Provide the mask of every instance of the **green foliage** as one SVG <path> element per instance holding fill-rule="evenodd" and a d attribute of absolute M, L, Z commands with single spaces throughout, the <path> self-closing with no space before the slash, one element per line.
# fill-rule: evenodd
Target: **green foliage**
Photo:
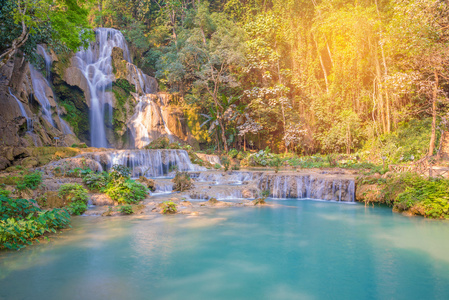
<path fill-rule="evenodd" d="M 193 188 L 193 182 L 190 176 L 187 172 L 181 172 L 177 171 L 175 176 L 172 180 L 173 184 L 174 182 L 173 190 L 176 191 L 182 192 L 190 189 Z"/>
<path fill-rule="evenodd" d="M 109 181 L 110 177 L 109 178 L 109 173 L 105 172 L 99 173 L 91 172 L 93 173 L 89 173 L 83 177 L 83 181 L 86 186 L 92 191 L 102 191 L 107 185 Z"/>
<path fill-rule="evenodd" d="M 88 174 L 92 173 L 92 170 L 88 168 L 84 169 L 80 168 L 76 168 L 66 171 L 65 176 L 70 177 L 77 178 L 81 178 L 87 175 Z"/>
<path fill-rule="evenodd" d="M 222 166 L 220 164 L 216 163 L 215 163 L 213 167 L 218 170 L 219 168 L 220 170 Z"/>
<path fill-rule="evenodd" d="M 42 183 L 42 173 L 39 171 L 35 171 L 35 172 L 25 175 L 17 181 L 17 188 L 19 191 L 27 189 L 31 189 L 34 190 Z"/>
<path fill-rule="evenodd" d="M 20 249 L 30 244 L 37 238 L 48 232 L 56 232 L 56 230 L 69 226 L 70 216 L 64 209 L 54 209 L 50 211 L 42 211 L 36 204 L 34 200 L 18 199 L 13 199 L 0 195 L 0 249 Z"/>
<path fill-rule="evenodd" d="M 414 208 L 426 217 L 433 218 L 449 218 L 449 196 L 447 192 L 449 189 L 449 180 L 445 179 L 425 179 L 417 175 L 410 174 L 406 174 L 399 179 L 405 187 L 404 191 L 399 194 L 395 200 L 395 207 L 401 210 L 405 210 Z"/>
<path fill-rule="evenodd" d="M 139 183 L 134 180 L 128 179 L 124 179 L 120 180 L 117 180 L 109 182 L 104 192 L 112 199 L 120 203 L 131 204 L 136 203 L 144 199 L 148 195 L 148 191 L 146 187 Z"/>
<path fill-rule="evenodd" d="M 68 183 L 60 186 L 58 192 L 58 196 L 66 200 L 68 204 L 67 208 L 71 215 L 80 215 L 87 210 L 87 205 L 88 199 L 87 190 L 79 184 L 72 183 Z"/>
<path fill-rule="evenodd" d="M 279 173 L 278 172 L 283 163 L 283 161 L 279 156 L 275 156 L 268 161 L 269 166 L 274 167 L 275 169 L 275 173 Z"/>
<path fill-rule="evenodd" d="M 80 144 L 72 144 L 71 147 L 78 148 L 88 148 L 88 146 L 84 143 Z"/>
<path fill-rule="evenodd" d="M 135 213 L 134 212 L 132 205 L 124 205 L 119 207 L 119 212 L 121 212 L 123 214 L 127 214 L 127 215 Z"/>
<path fill-rule="evenodd" d="M 228 156 L 227 155 L 223 155 L 220 159 L 221 162 L 226 172 L 227 170 L 228 172 L 230 165 L 231 162 Z"/>
<path fill-rule="evenodd" d="M 125 180 L 130 178 L 131 171 L 128 167 L 120 165 L 114 165 L 109 172 L 109 176 L 110 176 L 112 180 L 118 181 Z"/>
<path fill-rule="evenodd" d="M 0 196 L 8 197 L 11 193 L 11 192 L 2 188 L 0 188 Z"/>
<path fill-rule="evenodd" d="M 177 204 L 171 201 L 166 201 L 161 204 L 161 209 L 163 214 L 175 214 L 177 211 Z"/>
<path fill-rule="evenodd" d="M 237 149 L 232 149 L 228 152 L 228 156 L 231 158 L 236 158 L 239 152 Z"/>
<path fill-rule="evenodd" d="M 409 122 L 405 122 L 401 123 L 397 131 L 390 134 L 382 135 L 377 141 L 369 141 L 365 146 L 365 151 L 369 151 L 373 153 L 380 153 L 378 159 L 382 156 L 386 157 L 388 162 L 393 163 L 410 162 L 408 161 L 418 160 L 426 154 L 429 146 L 431 126 L 431 118 L 420 120 L 412 120 Z M 438 145 L 438 139 L 440 134 L 438 131 L 436 145 Z"/>
<path fill-rule="evenodd" d="M 170 141 L 168 137 L 164 136 L 161 137 L 151 142 L 149 142 L 151 143 L 144 148 L 146 149 L 169 149 L 170 145 Z"/>

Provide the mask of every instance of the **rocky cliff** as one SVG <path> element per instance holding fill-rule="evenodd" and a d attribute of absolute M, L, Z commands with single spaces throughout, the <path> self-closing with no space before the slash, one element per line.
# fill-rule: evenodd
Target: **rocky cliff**
<path fill-rule="evenodd" d="M 97 40 L 86 50 L 75 53 L 55 53 L 46 49 L 45 45 L 38 45 L 38 59 L 31 65 L 26 57 L 19 53 L 0 70 L 0 146 L 17 146 L 21 147 L 40 146 L 68 146 L 81 142 L 97 147 L 124 148 L 142 148 L 158 137 L 167 136 L 172 141 L 183 141 L 192 144 L 196 143 L 189 128 L 186 117 L 188 113 L 183 108 L 182 99 L 171 94 L 160 92 L 156 79 L 143 73 L 138 67 L 131 62 L 126 42 L 120 32 L 115 29 L 97 29 Z M 94 145 L 100 139 L 104 139 L 103 143 Z"/>

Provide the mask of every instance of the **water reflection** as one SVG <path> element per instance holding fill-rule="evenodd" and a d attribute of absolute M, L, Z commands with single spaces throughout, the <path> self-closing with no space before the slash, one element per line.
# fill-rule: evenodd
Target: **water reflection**
<path fill-rule="evenodd" d="M 207 214 L 192 218 L 184 215 L 166 216 L 145 216 L 106 218 L 84 217 L 74 218 L 74 228 L 47 243 L 16 252 L 4 253 L 0 259 L 0 299 L 140 299 L 400 299 L 443 298 L 449 294 L 449 263 L 445 254 L 449 252 L 449 224 L 445 222 L 403 217 L 392 213 L 388 208 L 374 208 L 361 205 L 344 205 L 307 201 L 283 201 L 284 206 L 252 208 L 233 208 L 210 210 Z"/>

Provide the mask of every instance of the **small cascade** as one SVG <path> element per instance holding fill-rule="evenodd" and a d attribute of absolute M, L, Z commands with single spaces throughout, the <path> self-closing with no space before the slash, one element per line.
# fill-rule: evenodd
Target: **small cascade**
<path fill-rule="evenodd" d="M 79 51 L 76 55 L 79 62 L 79 67 L 86 79 L 90 90 L 90 117 L 91 139 L 91 146 L 96 147 L 108 147 L 105 128 L 105 105 L 108 104 L 112 108 L 112 99 L 111 94 L 106 91 L 110 88 L 114 79 L 111 54 L 114 47 L 120 47 L 123 51 L 124 59 L 131 63 L 129 51 L 124 36 L 120 31 L 110 28 L 96 28 L 96 42 L 90 44 L 89 49 Z M 110 120 L 112 120 L 112 110 L 109 110 Z"/>
<path fill-rule="evenodd" d="M 51 70 L 52 58 L 48 54 L 45 49 L 42 45 L 38 45 L 37 48 L 38 52 L 44 59 L 45 63 L 46 77 L 44 78 L 31 64 L 30 67 L 30 71 L 34 93 L 35 96 L 38 100 L 42 107 L 43 113 L 45 117 L 53 127 L 56 127 L 53 118 L 52 120 L 51 106 L 50 102 L 47 96 L 47 92 L 50 93 L 54 100 L 55 108 L 59 122 L 60 126 L 57 128 L 65 134 L 73 134 L 73 133 L 69 125 L 61 118 L 58 105 L 57 105 L 53 90 L 50 85 Z"/>
<path fill-rule="evenodd" d="M 303 198 L 324 200 L 335 201 L 354 202 L 355 198 L 355 184 L 353 179 L 347 178 L 326 177 L 310 175 L 278 175 L 266 174 L 259 179 L 258 186 L 260 190 L 270 190 L 270 197 L 277 199 L 297 198 L 301 199 Z"/>
<path fill-rule="evenodd" d="M 172 193 L 173 191 L 173 183 L 169 182 L 168 183 L 166 182 L 160 183 L 156 182 L 155 187 L 155 192 L 151 193 L 154 194 Z"/>
<path fill-rule="evenodd" d="M 40 79 L 39 77 L 40 73 L 30 64 L 30 72 L 34 93 L 35 96 L 39 102 L 42 108 L 42 112 L 49 123 L 55 128 L 55 124 L 52 118 L 51 107 L 50 101 L 47 97 L 46 90 L 49 86 L 47 81 L 44 78 Z"/>
<path fill-rule="evenodd" d="M 161 135 L 167 134 L 169 138 L 173 135 L 166 124 L 160 106 L 151 99 L 155 96 L 151 94 L 147 94 L 138 97 L 138 103 L 135 109 L 135 113 L 130 120 L 130 127 L 134 140 L 134 144 L 136 148 L 142 148 Z M 164 126 L 161 128 L 161 123 Z"/>
<path fill-rule="evenodd" d="M 188 153 L 184 150 L 120 150 L 118 151 L 102 152 L 94 154 L 85 154 L 84 156 L 95 160 L 101 164 L 104 170 L 108 170 L 114 165 L 121 165 L 129 167 L 131 170 L 131 177 L 137 177 L 141 176 L 150 177 L 157 177 L 168 176 L 176 171 L 200 171 L 205 169 L 191 163 Z"/>
<path fill-rule="evenodd" d="M 27 131 L 29 132 L 33 131 L 33 120 L 30 118 L 29 118 L 23 105 L 21 101 L 11 92 L 11 88 L 9 87 L 8 86 L 9 93 L 16 101 L 17 102 L 22 115 L 22 116 L 26 118 L 27 124 Z"/>
<path fill-rule="evenodd" d="M 39 44 L 38 46 L 37 44 L 37 53 L 41 55 L 44 59 L 46 68 L 46 78 L 48 82 L 50 82 L 51 76 L 51 70 L 52 58 L 48 54 L 43 46 Z"/>

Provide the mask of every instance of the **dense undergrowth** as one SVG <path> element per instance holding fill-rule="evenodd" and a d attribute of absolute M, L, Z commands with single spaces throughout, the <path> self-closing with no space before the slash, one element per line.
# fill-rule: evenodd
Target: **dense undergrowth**
<path fill-rule="evenodd" d="M 70 216 L 68 212 L 64 209 L 54 209 L 46 211 L 39 208 L 34 200 L 20 199 L 14 199 L 4 195 L 0 195 L 0 249 L 20 249 L 31 244 L 39 237 L 47 233 L 54 233 L 58 230 L 69 226 Z"/>
<path fill-rule="evenodd" d="M 413 173 L 403 173 L 401 174 L 390 174 L 386 176 L 378 178 L 374 177 L 367 177 L 359 178 L 358 189 L 358 200 L 367 203 L 374 202 L 387 204 L 393 207 L 396 211 L 403 212 L 408 212 L 415 215 L 420 215 L 429 218 L 440 218 L 449 219 L 449 179 L 439 178 L 425 178 Z"/>

